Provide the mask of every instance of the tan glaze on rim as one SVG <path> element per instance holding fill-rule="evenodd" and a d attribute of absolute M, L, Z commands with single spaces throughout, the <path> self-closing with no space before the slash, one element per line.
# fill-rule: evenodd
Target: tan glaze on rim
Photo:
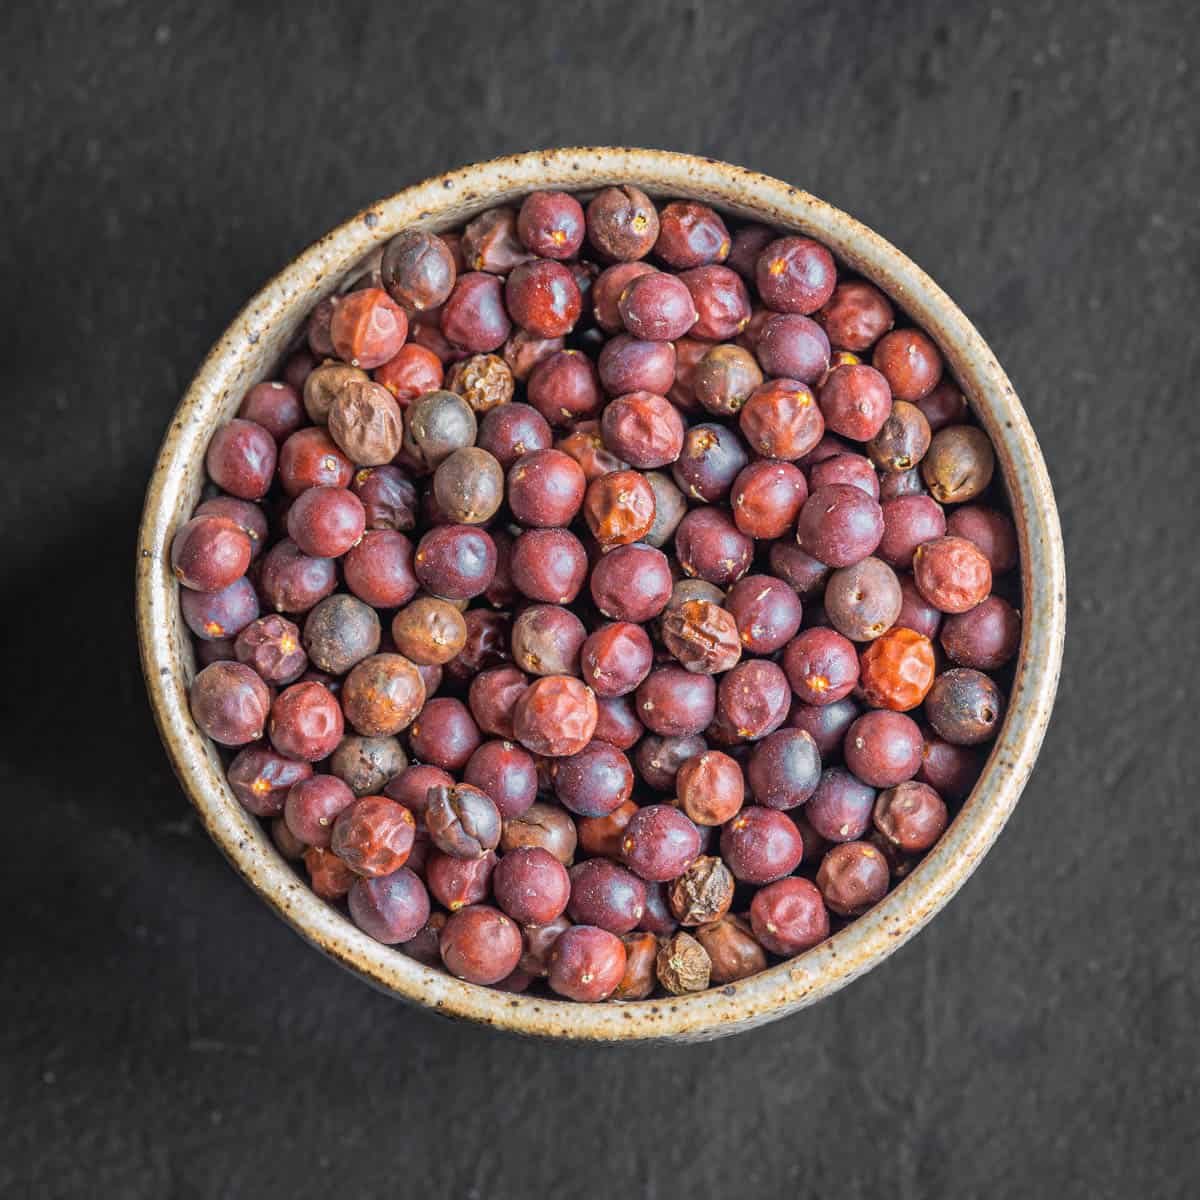
<path fill-rule="evenodd" d="M 363 211 L 312 246 L 254 296 L 210 352 L 171 421 L 148 489 L 138 549 L 137 606 L 140 651 L 152 707 L 175 771 L 213 839 L 250 886 L 312 944 L 380 989 L 440 1013 L 527 1035 L 587 1040 L 710 1039 L 767 1022 L 823 999 L 879 963 L 917 932 L 961 888 L 1008 820 L 1031 771 L 1050 717 L 1060 667 L 1065 627 L 1064 553 L 1052 488 L 1033 430 L 1005 374 L 978 332 L 945 293 L 898 250 L 849 216 L 794 187 L 737 166 L 687 155 L 638 149 L 578 148 L 522 154 L 472 166 L 418 184 Z M 914 872 L 869 913 L 809 952 L 739 983 L 690 996 L 624 1004 L 580 1004 L 498 992 L 458 981 L 368 937 L 311 892 L 279 855 L 262 826 L 242 809 L 227 786 L 219 758 L 189 717 L 187 691 L 195 665 L 168 565 L 169 538 L 190 513 L 202 487 L 204 450 L 213 429 L 233 416 L 247 387 L 270 374 L 312 306 L 335 289 L 365 254 L 404 228 L 449 229 L 482 210 L 538 188 L 590 189 L 629 182 L 655 195 L 700 199 L 731 213 L 814 236 L 883 290 L 933 336 L 995 446 L 1020 537 L 1024 626 L 1019 660 L 1007 718 L 978 784 L 945 835 Z"/>

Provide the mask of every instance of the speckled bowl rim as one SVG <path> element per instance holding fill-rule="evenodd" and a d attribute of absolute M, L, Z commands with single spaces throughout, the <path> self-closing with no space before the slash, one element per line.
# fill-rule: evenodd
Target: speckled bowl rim
<path fill-rule="evenodd" d="M 1049 721 L 1059 674 L 1065 629 L 1065 556 L 1052 488 L 1036 437 L 1006 375 L 977 331 L 945 293 L 900 251 L 854 219 L 798 188 L 741 167 L 695 156 L 645 149 L 579 147 L 520 154 L 466 167 L 419 183 L 364 210 L 306 250 L 250 301 L 211 350 L 173 416 L 148 488 L 138 547 L 136 604 L 140 652 L 153 712 L 176 773 L 212 838 L 246 881 L 300 934 L 339 963 L 386 992 L 439 1013 L 526 1035 L 600 1041 L 713 1038 L 762 1024 L 813 1004 L 878 964 L 915 934 L 963 885 L 1003 828 L 1029 776 Z M 823 240 L 846 263 L 879 285 L 935 338 L 995 446 L 1021 539 L 1024 632 L 1007 717 L 980 780 L 946 834 L 913 873 L 872 910 L 813 950 L 746 980 L 686 997 L 619 1004 L 586 1005 L 506 993 L 466 984 L 371 939 L 311 892 L 279 854 L 261 825 L 241 808 L 228 787 L 215 751 L 191 721 L 186 691 L 195 666 L 167 562 L 170 537 L 195 504 L 203 479 L 203 457 L 210 430 L 234 413 L 247 386 L 265 377 L 292 340 L 306 311 L 337 287 L 362 256 L 405 227 L 449 228 L 482 209 L 542 186 L 584 190 L 611 183 L 633 183 L 654 194 L 693 198 Z"/>

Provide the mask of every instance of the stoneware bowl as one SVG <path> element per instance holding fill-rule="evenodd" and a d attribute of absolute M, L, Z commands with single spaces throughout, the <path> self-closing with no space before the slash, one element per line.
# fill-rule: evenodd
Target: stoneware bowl
<path fill-rule="evenodd" d="M 714 1038 L 776 1019 L 826 997 L 881 962 L 916 933 L 960 888 L 1000 833 L 1030 774 L 1050 717 L 1059 671 L 1065 624 L 1064 555 L 1052 488 L 1035 435 L 1007 377 L 980 335 L 947 295 L 902 253 L 855 220 L 799 189 L 740 167 L 688 155 L 635 149 L 577 148 L 518 155 L 464 168 L 413 186 L 361 212 L 308 249 L 251 300 L 209 353 L 174 415 L 150 482 L 138 545 L 137 610 L 141 656 L 152 707 L 175 770 L 212 838 L 249 885 L 308 941 L 385 992 L 434 1011 L 523 1034 L 599 1041 Z M 589 1005 L 498 992 L 459 981 L 374 941 L 314 894 L 279 855 L 261 825 L 240 807 L 225 782 L 220 759 L 189 716 L 188 691 L 195 664 L 167 560 L 171 536 L 192 510 L 204 481 L 203 458 L 211 432 L 233 416 L 248 386 L 269 376 L 315 303 L 335 291 L 362 257 L 407 227 L 443 230 L 537 188 L 590 189 L 629 182 L 656 196 L 698 199 L 735 215 L 813 236 L 828 245 L 842 261 L 877 284 L 933 336 L 994 444 L 1020 536 L 1024 625 L 1019 661 L 1006 720 L 981 778 L 944 837 L 906 880 L 866 915 L 813 950 L 737 984 L 681 998 Z"/>

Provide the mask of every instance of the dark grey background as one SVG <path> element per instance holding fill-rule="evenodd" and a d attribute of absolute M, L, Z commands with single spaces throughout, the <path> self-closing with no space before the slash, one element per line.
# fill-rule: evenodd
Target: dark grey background
<path fill-rule="evenodd" d="M 0 860 L 4 950 L 0 1006 L 0 1194 L 45 1197 L 524 1196 L 1169 1197 L 1195 1194 L 1200 930 L 1196 817 L 1198 229 L 1200 9 L 1193 2 L 785 3 L 133 4 L 8 3 L 0 20 L 0 261 L 3 267 L 3 779 L 8 835 Z M 518 149 L 578 143 L 633 143 L 725 157 L 800 184 L 864 219 L 929 269 L 981 327 L 1023 395 L 1055 479 L 1070 558 L 1070 631 L 1061 699 L 1039 766 L 1010 827 L 958 900 L 890 962 L 819 1008 L 760 1031 L 704 1047 L 610 1050 L 531 1044 L 437 1021 L 377 995 L 307 948 L 241 885 L 196 826 L 155 737 L 140 682 L 131 624 L 134 530 L 144 483 L 174 404 L 204 353 L 247 296 L 299 249 L 367 202 L 444 168 Z"/>

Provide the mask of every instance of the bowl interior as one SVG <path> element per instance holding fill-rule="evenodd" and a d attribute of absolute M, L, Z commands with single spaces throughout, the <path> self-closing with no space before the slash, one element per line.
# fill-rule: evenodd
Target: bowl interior
<path fill-rule="evenodd" d="M 1007 378 L 979 334 L 939 287 L 897 250 L 860 223 L 793 186 L 729 164 L 659 151 L 581 147 L 520 155 L 465 168 L 422 183 L 366 209 L 312 246 L 254 297 L 210 352 L 173 418 L 149 486 L 138 547 L 137 590 L 139 641 L 151 704 L 175 769 L 211 836 L 243 877 L 306 939 L 373 985 L 436 1011 L 527 1034 L 605 1040 L 714 1037 L 783 1016 L 839 989 L 904 943 L 958 890 L 1001 830 L 1031 770 L 1050 715 L 1061 660 L 1065 609 L 1063 550 L 1051 485 L 1033 431 Z M 186 697 L 195 663 L 166 560 L 171 537 L 196 504 L 204 480 L 203 457 L 211 430 L 234 415 L 248 386 L 270 376 L 316 302 L 337 290 L 363 256 L 404 228 L 450 229 L 483 210 L 541 187 L 585 192 L 612 183 L 634 183 L 652 195 L 705 200 L 724 212 L 813 236 L 828 245 L 842 262 L 878 285 L 934 338 L 993 443 L 1020 537 L 1023 633 L 1005 722 L 979 782 L 944 836 L 911 875 L 870 912 L 811 951 L 744 981 L 683 998 L 595 1006 L 506 994 L 457 981 L 369 938 L 309 890 L 280 856 L 259 822 L 244 811 L 229 790 L 217 752 L 192 724 Z"/>

